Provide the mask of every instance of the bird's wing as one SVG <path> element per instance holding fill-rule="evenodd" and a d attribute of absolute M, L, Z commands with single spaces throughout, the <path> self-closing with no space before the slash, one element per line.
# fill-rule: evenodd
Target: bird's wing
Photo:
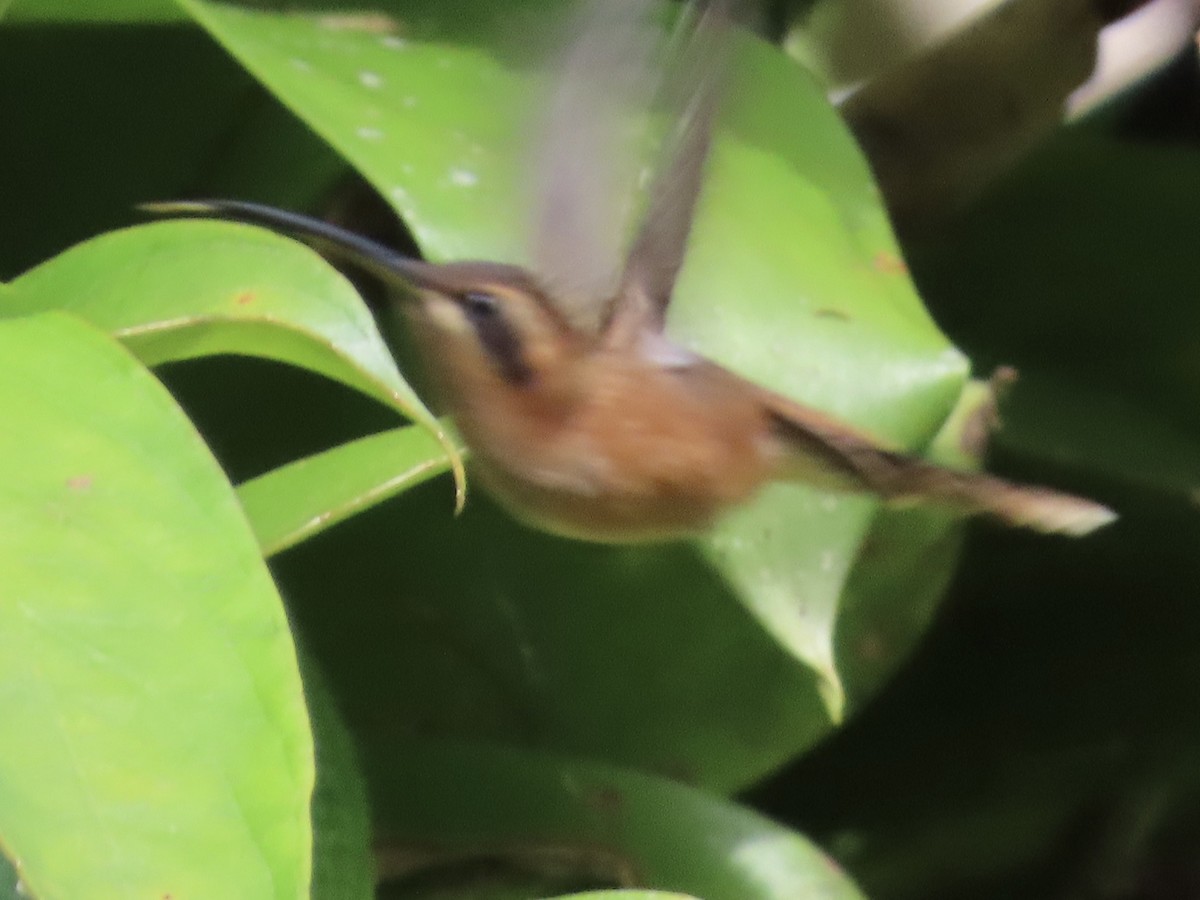
<path fill-rule="evenodd" d="M 674 112 L 677 124 L 661 156 L 661 166 L 652 184 L 645 214 L 628 252 L 618 289 L 604 325 L 606 342 L 611 346 L 632 346 L 640 333 L 662 331 L 668 306 L 683 263 L 702 186 L 731 50 L 730 0 L 712 0 L 681 24 L 663 93 L 664 105 Z"/>
<path fill-rule="evenodd" d="M 658 4 L 648 0 L 579 0 L 577 12 L 571 17 L 564 50 L 539 123 L 534 128 L 533 172 L 535 201 L 532 256 L 536 271 L 566 316 L 578 327 L 595 333 L 606 316 L 605 304 L 616 291 L 620 275 L 621 252 L 628 226 L 639 166 L 637 122 L 657 91 L 661 73 L 656 67 L 663 33 L 652 18 Z"/>

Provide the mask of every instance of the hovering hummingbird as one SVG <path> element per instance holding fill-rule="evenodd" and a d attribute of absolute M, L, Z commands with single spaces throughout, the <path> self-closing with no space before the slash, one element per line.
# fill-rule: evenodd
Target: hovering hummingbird
<path fill-rule="evenodd" d="M 452 415 L 471 453 L 471 467 L 486 489 L 519 519 L 553 533 L 599 542 L 661 541 L 704 531 L 724 510 L 751 499 L 767 482 L 794 481 L 830 490 L 869 492 L 888 502 L 931 504 L 961 515 L 984 514 L 1010 525 L 1081 536 L 1113 520 L 1115 513 L 1099 504 L 1047 488 L 1016 484 L 990 475 L 949 469 L 893 450 L 852 426 L 762 387 L 672 341 L 664 330 L 665 316 L 684 258 L 710 148 L 729 43 L 726 3 L 714 0 L 690 19 L 675 47 L 676 78 L 663 84 L 681 113 L 638 228 L 625 254 L 605 259 L 596 203 L 611 202 L 611 184 L 588 167 L 611 167 L 600 131 L 612 123 L 593 109 L 615 73 L 628 80 L 630 69 L 605 58 L 617 35 L 635 35 L 625 24 L 646 0 L 591 0 L 591 23 L 569 49 L 536 160 L 543 186 L 534 225 L 535 269 L 487 261 L 432 263 L 404 255 L 339 227 L 299 214 L 239 201 L 204 200 L 148 204 L 153 213 L 239 220 L 301 237 L 321 250 L 402 287 L 402 304 L 437 398 Z"/>

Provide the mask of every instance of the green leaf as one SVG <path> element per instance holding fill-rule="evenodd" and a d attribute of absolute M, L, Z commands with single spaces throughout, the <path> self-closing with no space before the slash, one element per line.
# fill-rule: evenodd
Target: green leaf
<path fill-rule="evenodd" d="M 450 469 L 451 459 L 427 432 L 411 426 L 364 438 L 282 467 L 241 485 L 237 491 L 266 557 L 278 553 L 345 519 Z"/>
<path fill-rule="evenodd" d="M 839 415 L 905 447 L 924 447 L 943 424 L 963 387 L 967 365 L 928 319 L 906 274 L 868 169 L 819 87 L 780 53 L 748 38 L 738 42 L 736 98 L 723 122 L 686 270 L 671 312 L 670 330 L 680 341 L 777 390 Z M 519 34 L 543 24 L 548 5 L 531 3 L 503 12 L 483 1 L 417 5 L 392 21 L 380 16 L 277 15 L 191 0 L 179 2 L 290 108 L 351 161 L 401 213 L 428 257 L 478 257 L 523 261 L 526 238 L 526 150 L 517 132 L 526 125 L 544 74 L 529 66 L 529 53 L 499 47 L 495 34 Z M 752 778 L 827 732 L 847 704 L 834 643 L 843 589 L 877 507 L 867 498 L 830 497 L 796 486 L 778 486 L 729 518 L 697 552 L 635 551 L 658 572 L 649 587 L 635 588 L 644 603 L 660 603 L 657 593 L 704 581 L 714 567 L 736 599 L 819 680 L 796 679 L 791 703 L 806 719 L 777 721 L 778 734 L 747 756 L 741 778 Z M 889 541 L 888 570 L 921 563 L 923 548 Z M 546 588 L 537 574 L 510 599 L 523 619 Z M 621 572 L 627 552 L 609 551 L 603 567 Z M 503 529 L 480 540 L 503 545 L 513 541 Z M 902 605 L 908 598 L 897 591 L 889 600 Z M 505 28 L 494 18 L 513 13 Z M 825 713 L 811 702 L 822 697 Z"/>
<path fill-rule="evenodd" d="M 835 637 L 837 654 L 850 696 L 862 698 L 871 696 L 886 683 L 927 628 L 949 584 L 963 541 L 963 529 L 939 510 L 909 509 L 903 510 L 883 509 L 849 576 L 843 592 Z M 930 446 L 928 456 L 941 464 L 970 470 L 979 467 L 969 443 L 977 437 L 979 419 L 990 420 L 996 400 L 991 384 L 971 382 L 961 395 L 960 402 Z"/>
<path fill-rule="evenodd" d="M 14 0 L 9 17 L 14 22 L 50 22 L 70 24 L 85 23 L 126 23 L 159 24 L 178 21 L 181 17 L 177 6 L 170 0 L 88 0 L 84 4 L 74 0 Z M 1 13 L 5 4 L 0 2 Z"/>
<path fill-rule="evenodd" d="M 0 355 L 6 362 L 0 393 L 6 423 L 0 434 L 0 666 L 0 715 L 7 736 L 0 744 L 0 840 L 32 895 L 44 898 L 160 896 L 300 897 L 308 894 L 311 841 L 308 807 L 313 780 L 313 756 L 304 701 L 286 616 L 232 489 L 200 438 L 157 380 L 110 338 L 71 317 L 53 314 L 0 322 Z"/>
<path fill-rule="evenodd" d="M 297 365 L 339 381 L 397 409 L 431 431 L 451 455 L 455 452 L 441 427 L 402 378 L 367 309 L 350 284 L 310 249 L 264 231 L 225 222 L 162 222 L 108 234 L 83 243 L 17 278 L 0 309 L 0 315 L 15 316 L 46 309 L 66 309 L 119 337 L 148 365 L 227 352 L 253 355 Z M 452 456 L 453 468 L 462 470 L 456 455 Z"/>
<path fill-rule="evenodd" d="M 806 839 L 742 807 L 670 781 L 628 771 L 551 756 L 459 744 L 406 742 L 390 745 L 368 745 L 363 751 L 376 809 L 381 877 L 400 887 L 407 881 L 448 889 L 471 881 L 478 897 L 511 883 L 541 880 L 553 892 L 553 883 L 595 886 L 636 885 L 716 900 L 782 900 L 800 897 L 857 900 L 863 896 L 830 859 Z"/>

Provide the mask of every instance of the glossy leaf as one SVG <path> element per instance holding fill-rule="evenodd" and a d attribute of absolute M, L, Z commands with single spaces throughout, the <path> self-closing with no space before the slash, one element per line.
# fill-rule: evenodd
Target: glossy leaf
<path fill-rule="evenodd" d="M 386 499 L 449 470 L 452 461 L 427 432 L 411 426 L 363 438 L 272 471 L 239 486 L 238 495 L 257 534 L 265 557 L 273 555 Z"/>
<path fill-rule="evenodd" d="M 28 893 L 41 898 L 163 896 L 307 897 L 311 847 L 308 809 L 313 780 L 313 750 L 287 617 L 230 486 L 198 435 L 158 381 L 112 339 L 70 316 L 52 314 L 0 322 L 0 354 L 6 362 L 0 393 L 6 426 L 0 433 L 0 618 L 0 716 L 7 734 L 0 747 L 0 844 L 16 864 Z"/>
<path fill-rule="evenodd" d="M 672 782 L 628 771 L 549 756 L 476 746 L 411 742 L 387 746 L 367 745 L 366 766 L 376 799 L 381 877 L 398 885 L 417 878 L 449 889 L 478 874 L 482 862 L 493 876 L 475 885 L 476 897 L 512 881 L 640 886 L 690 894 L 710 900 L 782 900 L 800 897 L 859 900 L 861 893 L 824 853 L 800 836 L 740 806 Z"/>
<path fill-rule="evenodd" d="M 218 222 L 165 222 L 108 234 L 80 245 L 17 278 L 0 309 L 0 316 L 63 308 L 84 318 L 124 341 L 147 364 L 225 353 L 240 353 L 291 363 L 338 380 L 389 405 L 430 429 L 449 448 L 448 438 L 399 373 L 362 300 L 344 278 L 306 247 L 258 229 Z"/>
<path fill-rule="evenodd" d="M 928 320 L 906 274 L 866 166 L 817 86 L 778 52 L 747 39 L 739 41 L 737 98 L 723 123 L 702 211 L 669 327 L 678 339 L 762 382 L 908 446 L 922 446 L 939 429 L 961 389 L 967 366 Z M 526 127 L 544 73 L 530 69 L 528 48 L 513 50 L 494 34 L 520 34 L 545 21 L 546 5 L 521 3 L 501 25 L 496 8 L 481 2 L 406 6 L 393 20 L 385 16 L 276 15 L 190 0 L 179 1 L 286 104 L 343 154 L 397 207 L 428 257 L 525 259 L 528 152 L 519 132 Z M 715 566 L 734 594 L 788 650 L 817 673 L 828 714 L 778 738 L 777 762 L 828 729 L 846 706 L 833 641 L 842 590 L 876 506 L 864 498 L 830 498 L 798 487 L 777 487 L 727 521 L 689 564 Z M 534 577 L 512 601 L 525 607 L 543 586 Z M 669 553 L 658 558 L 665 571 L 682 561 Z M 677 584 L 695 578 L 675 570 Z"/>

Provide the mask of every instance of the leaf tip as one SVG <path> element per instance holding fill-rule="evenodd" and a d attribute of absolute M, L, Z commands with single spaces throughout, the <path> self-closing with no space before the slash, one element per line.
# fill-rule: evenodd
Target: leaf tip
<path fill-rule="evenodd" d="M 449 462 L 453 476 L 455 488 L 454 514 L 458 516 L 464 511 L 467 497 L 467 487 L 463 451 L 456 441 L 438 424 L 434 430 L 434 436 L 445 452 Z"/>
<path fill-rule="evenodd" d="M 837 727 L 842 724 L 845 717 L 846 697 L 845 690 L 840 678 L 835 670 L 830 669 L 825 671 L 817 671 L 818 678 L 817 687 L 819 696 L 832 724 Z"/>

